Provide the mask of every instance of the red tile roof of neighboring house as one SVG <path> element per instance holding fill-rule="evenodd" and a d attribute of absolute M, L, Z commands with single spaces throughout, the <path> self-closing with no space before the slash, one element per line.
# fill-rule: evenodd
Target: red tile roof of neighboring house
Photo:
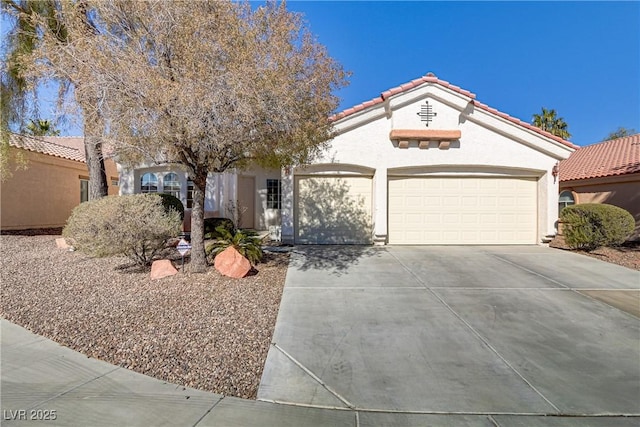
<path fill-rule="evenodd" d="M 571 154 L 569 158 L 560 162 L 559 169 L 559 178 L 561 182 L 565 181 L 623 175 L 635 173 L 640 173 L 640 134 L 629 136 L 582 147 Z"/>
<path fill-rule="evenodd" d="M 11 134 L 9 140 L 10 145 L 30 151 L 81 162 L 85 162 L 84 137 L 54 137 L 50 136 L 44 137 L 37 137 L 22 135 Z"/>
<path fill-rule="evenodd" d="M 526 128 L 571 148 L 579 148 L 576 145 L 530 124 L 508 115 L 476 100 L 476 95 L 457 86 L 453 85 L 446 81 L 439 79 L 432 73 L 428 73 L 427 75 L 383 92 L 380 96 L 369 101 L 357 105 L 342 111 L 332 116 L 330 119 L 335 121 L 378 104 L 382 103 L 391 96 L 402 93 L 425 83 L 434 83 L 447 88 L 469 98 L 471 103 L 476 107 L 482 109 L 509 121 L 518 125 Z"/>

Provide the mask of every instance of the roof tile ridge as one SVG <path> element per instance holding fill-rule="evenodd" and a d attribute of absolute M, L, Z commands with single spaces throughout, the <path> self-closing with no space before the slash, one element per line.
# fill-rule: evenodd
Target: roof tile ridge
<path fill-rule="evenodd" d="M 70 150 L 75 153 L 80 157 L 86 160 L 86 155 L 84 151 L 74 147 L 71 147 L 54 143 L 47 141 L 42 141 L 44 142 L 51 145 L 64 150 Z M 77 160 L 76 159 L 72 159 L 70 155 L 66 157 L 65 156 L 59 155 L 58 157 L 68 158 L 73 160 Z M 47 153 L 50 154 L 52 153 Z M 51 154 L 54 155 L 56 154 Z"/>
<path fill-rule="evenodd" d="M 524 127 L 571 148 L 576 149 L 580 148 L 578 145 L 550 133 L 501 111 L 491 107 L 477 100 L 475 94 L 467 90 L 463 89 L 437 77 L 429 71 L 426 75 L 399 86 L 394 87 L 382 92 L 379 98 L 374 98 L 372 103 L 367 106 L 363 103 L 344 110 L 330 117 L 330 120 L 338 120 L 376 104 L 384 101 L 395 94 L 401 93 L 424 83 L 433 83 L 438 84 L 471 99 L 473 105 L 489 112 L 511 122 Z"/>
<path fill-rule="evenodd" d="M 583 147 L 582 148 L 590 147 L 601 146 L 608 143 L 611 144 L 626 142 L 627 139 L 628 141 L 632 143 L 636 138 L 640 143 L 640 133 L 629 135 L 613 139 L 601 141 L 590 144 Z"/>
<path fill-rule="evenodd" d="M 476 96 L 475 94 L 458 86 L 452 85 L 447 81 L 439 79 L 433 73 L 429 73 L 426 75 L 403 84 L 391 88 L 381 92 L 380 96 L 345 109 L 332 115 L 329 119 L 332 121 L 338 120 L 374 105 L 381 103 L 391 96 L 398 94 L 426 83 L 435 83 L 452 90 L 474 100 Z"/>

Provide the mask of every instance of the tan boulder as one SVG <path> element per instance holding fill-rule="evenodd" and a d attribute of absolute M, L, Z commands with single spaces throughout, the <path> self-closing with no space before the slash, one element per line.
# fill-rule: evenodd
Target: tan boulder
<path fill-rule="evenodd" d="M 153 280 L 159 279 L 177 274 L 178 272 L 171 262 L 170 260 L 158 260 L 153 262 L 151 270 L 150 277 Z"/>
<path fill-rule="evenodd" d="M 56 238 L 56 246 L 59 248 L 68 250 L 72 248 L 71 246 L 67 244 L 64 238 Z"/>
<path fill-rule="evenodd" d="M 220 273 L 226 276 L 234 278 L 242 278 L 246 276 L 251 269 L 251 265 L 249 261 L 234 248 L 231 246 L 215 256 L 214 266 Z"/>

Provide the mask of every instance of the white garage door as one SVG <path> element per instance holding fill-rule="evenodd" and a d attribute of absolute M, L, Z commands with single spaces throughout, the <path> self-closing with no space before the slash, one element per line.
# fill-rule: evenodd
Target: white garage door
<path fill-rule="evenodd" d="M 394 244 L 536 244 L 537 202 L 536 180 L 525 178 L 455 178 L 451 177 L 431 178 L 391 177 L 388 184 L 389 210 L 388 225 L 389 243 Z"/>
<path fill-rule="evenodd" d="M 295 214 L 296 218 L 295 239 L 296 243 L 305 244 L 371 244 L 372 229 L 371 224 L 372 184 L 372 177 L 300 176 L 295 178 L 295 201 L 296 205 Z"/>

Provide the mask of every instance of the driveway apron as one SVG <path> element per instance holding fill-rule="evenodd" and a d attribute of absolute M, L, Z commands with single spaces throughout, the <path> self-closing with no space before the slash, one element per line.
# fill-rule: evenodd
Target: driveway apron
<path fill-rule="evenodd" d="M 258 394 L 259 400 L 360 411 L 362 420 L 381 420 L 392 414 L 408 417 L 452 415 L 459 416 L 491 415 L 495 424 L 515 425 L 508 417 L 518 417 L 525 424 L 539 416 L 564 417 L 588 417 L 580 424 L 552 424 L 548 425 L 633 425 L 640 415 L 640 320 L 628 311 L 597 297 L 600 291 L 632 307 L 640 294 L 640 272 L 570 253 L 538 246 L 486 247 L 410 247 L 308 246 L 293 251 L 277 323 Z"/>

